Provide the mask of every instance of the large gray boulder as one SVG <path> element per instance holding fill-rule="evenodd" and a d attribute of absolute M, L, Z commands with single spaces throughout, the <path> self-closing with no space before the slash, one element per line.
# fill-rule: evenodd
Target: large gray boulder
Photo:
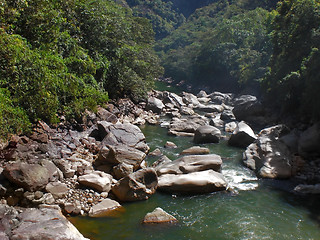
<path fill-rule="evenodd" d="M 127 164 L 132 165 L 134 170 L 138 169 L 142 161 L 145 159 L 146 155 L 145 153 L 141 151 L 134 148 L 123 145 L 112 146 L 108 145 L 108 151 L 106 148 L 102 148 L 99 153 L 98 158 L 96 161 L 97 166 L 98 165 L 116 165 L 124 163 Z"/>
<path fill-rule="evenodd" d="M 3 173 L 4 176 L 12 183 L 22 187 L 26 190 L 30 191 L 43 190 L 49 182 L 59 180 L 61 177 L 61 173 L 53 163 L 47 160 L 41 160 L 37 163 L 30 163 L 18 161 L 14 162 L 10 162 L 6 164 Z"/>
<path fill-rule="evenodd" d="M 156 113 L 160 114 L 162 110 L 165 106 L 161 100 L 157 98 L 153 97 L 149 97 L 147 102 L 146 109 L 146 110 L 150 110 L 154 112 L 155 113 Z"/>
<path fill-rule="evenodd" d="M 233 132 L 228 141 L 228 144 L 232 146 L 243 148 L 245 148 L 247 147 L 257 139 L 256 135 L 255 134 L 249 125 L 248 126 L 245 122 L 241 121 L 242 122 L 238 123 L 236 128 Z"/>
<path fill-rule="evenodd" d="M 109 174 L 99 171 L 93 171 L 93 172 L 78 177 L 78 182 L 82 185 L 96 190 L 100 192 L 109 192 L 111 189 L 111 185 L 113 177 Z"/>
<path fill-rule="evenodd" d="M 206 155 L 194 155 L 184 156 L 174 161 L 168 162 L 162 165 L 160 166 L 162 167 L 157 168 L 157 172 L 158 176 L 160 176 L 166 174 L 183 174 L 201 171 L 208 170 L 210 169 L 216 171 L 221 171 L 222 160 L 220 156 L 215 154 L 210 154 Z"/>
<path fill-rule="evenodd" d="M 209 104 L 209 105 L 200 104 L 195 108 L 198 110 L 209 113 L 213 113 L 215 112 L 219 113 L 223 112 L 224 108 L 222 105 Z"/>
<path fill-rule="evenodd" d="M 209 95 L 209 98 L 210 96 L 212 102 L 216 104 L 223 104 L 221 103 L 229 104 L 231 101 L 233 97 L 233 94 L 229 93 L 214 92 Z"/>
<path fill-rule="evenodd" d="M 320 123 L 316 123 L 301 134 L 298 144 L 298 148 L 299 152 L 300 155 L 306 158 L 312 158 L 319 157 L 320 155 Z"/>
<path fill-rule="evenodd" d="M 297 169 L 294 162 L 293 157 L 287 146 L 279 139 L 279 132 L 283 127 L 279 125 L 274 127 L 268 128 L 261 131 L 256 141 L 248 146 L 243 156 L 243 161 L 246 166 L 255 171 L 258 176 L 264 178 L 277 178 L 282 179 L 289 178 L 295 175 Z"/>
<path fill-rule="evenodd" d="M 158 178 L 156 173 L 154 169 L 150 168 L 146 168 L 133 173 L 128 176 L 121 179 L 112 187 L 112 191 L 115 196 L 122 202 L 145 200 L 155 193 L 158 183 Z"/>
<path fill-rule="evenodd" d="M 254 96 L 250 95 L 243 95 L 239 97 L 235 99 L 234 99 L 233 103 L 234 107 L 233 112 L 237 120 L 242 120 L 250 123 L 254 121 L 257 117 L 265 115 L 264 114 L 264 109 L 262 105 L 258 99 Z"/>
<path fill-rule="evenodd" d="M 220 141 L 221 135 L 221 131 L 217 128 L 212 126 L 206 125 L 207 126 L 202 126 L 200 127 L 195 131 L 194 140 L 195 143 L 217 143 Z"/>
<path fill-rule="evenodd" d="M 146 153 L 149 151 L 149 148 L 147 144 L 146 145 L 145 137 L 140 128 L 132 124 L 126 123 L 128 124 L 115 124 L 108 127 L 108 133 L 102 142 L 102 145 L 125 145 L 130 147 L 135 148 Z"/>
<path fill-rule="evenodd" d="M 222 174 L 211 170 L 206 170 L 208 171 L 203 171 L 177 175 L 173 174 L 166 174 L 159 177 L 159 182 L 158 186 L 160 190 L 166 191 L 172 193 L 197 194 L 208 193 L 218 191 L 226 190 L 228 185 Z"/>
<path fill-rule="evenodd" d="M 4 205 L 0 205 L 0 239 L 21 240 L 40 239 L 49 240 L 47 239 L 63 240 L 87 240 L 63 215 L 60 210 L 59 206 L 44 207 L 37 209 L 33 208 L 23 209 L 20 209 L 19 213 L 16 209 Z"/>
<path fill-rule="evenodd" d="M 177 94 L 165 91 L 163 94 L 163 103 L 165 104 L 169 103 L 174 105 L 173 106 L 180 109 L 183 106 L 185 106 L 185 103 L 183 101 L 182 97 L 181 97 L 178 95 Z"/>
<path fill-rule="evenodd" d="M 188 105 L 190 104 L 194 107 L 198 106 L 201 103 L 197 100 L 199 99 L 194 95 L 190 93 L 184 92 L 181 94 L 183 95 L 182 98 L 184 103 Z"/>
<path fill-rule="evenodd" d="M 206 125 L 208 120 L 201 117 L 193 116 L 190 117 L 186 118 L 173 118 L 169 126 L 170 131 L 176 132 L 193 133 L 201 126 Z"/>

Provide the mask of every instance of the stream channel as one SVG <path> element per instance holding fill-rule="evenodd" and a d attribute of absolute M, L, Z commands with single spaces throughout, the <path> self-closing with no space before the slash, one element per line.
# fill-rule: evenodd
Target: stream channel
<path fill-rule="evenodd" d="M 222 172 L 236 193 L 224 192 L 192 196 L 179 196 L 158 192 L 146 201 L 127 203 L 122 204 L 126 211 L 115 216 L 106 218 L 95 218 L 79 217 L 71 219 L 83 235 L 93 240 L 116 240 L 144 240 L 151 239 L 164 240 L 201 239 L 205 240 L 254 239 L 260 240 L 265 239 L 279 240 L 286 239 L 290 240 L 299 239 L 303 240 L 310 239 L 320 239 L 319 215 L 320 209 L 319 198 L 307 196 L 302 198 L 287 191 L 292 188 L 290 181 L 265 180 L 257 179 L 253 173 L 242 165 L 241 161 L 243 149 L 228 147 L 226 140 L 221 140 L 219 144 L 202 144 L 201 146 L 208 147 L 211 153 L 219 154 L 223 160 Z M 185 137 L 175 137 L 167 135 L 167 129 L 159 126 L 144 125 L 142 128 L 151 151 L 158 148 L 172 160 L 177 159 L 181 151 L 194 145 L 191 138 Z M 144 226 L 141 222 L 146 213 L 153 211 L 156 207 L 160 207 L 177 218 L 180 224 L 175 225 L 158 225 Z M 166 141 L 172 141 L 179 147 L 175 149 L 167 149 L 163 147 Z M 157 159 L 149 157 L 148 161 L 149 165 Z"/>

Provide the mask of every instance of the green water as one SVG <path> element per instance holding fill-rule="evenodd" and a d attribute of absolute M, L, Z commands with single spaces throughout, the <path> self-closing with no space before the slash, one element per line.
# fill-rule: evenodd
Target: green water
<path fill-rule="evenodd" d="M 209 147 L 212 153 L 221 155 L 223 159 L 223 173 L 229 181 L 231 186 L 237 193 L 224 192 L 194 196 L 177 196 L 158 192 L 146 201 L 123 204 L 126 211 L 115 217 L 97 219 L 83 218 L 75 218 L 71 220 L 85 236 L 92 239 L 121 239 L 132 240 L 157 239 L 161 240 L 200 239 L 214 239 L 218 240 L 231 239 L 274 239 L 278 240 L 287 239 L 320 239 L 319 216 L 320 216 L 319 199 L 308 197 L 297 197 L 286 190 L 291 187 L 290 182 L 284 181 L 259 180 L 247 169 L 242 166 L 241 161 L 242 151 L 236 148 L 227 147 L 225 140 L 218 144 L 202 145 Z M 156 126 L 144 126 L 142 130 L 151 149 L 160 148 L 170 159 L 176 159 L 181 151 L 193 145 L 191 138 L 167 136 L 167 129 Z M 147 212 L 153 211 L 156 207 L 160 207 L 174 216 L 179 220 L 179 224 L 171 226 L 147 226 L 141 225 L 141 221 Z M 179 149 L 167 149 L 163 148 L 166 141 L 171 141 L 177 144 Z M 149 158 L 150 163 L 156 160 Z"/>

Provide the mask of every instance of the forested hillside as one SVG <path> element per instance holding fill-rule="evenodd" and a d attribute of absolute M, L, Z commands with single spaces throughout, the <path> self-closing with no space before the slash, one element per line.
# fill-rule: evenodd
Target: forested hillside
<path fill-rule="evenodd" d="M 88 2 L 83 0 L 53 1 L 37 0 L 14 1 L 0 0 L 0 131 L 1 136 L 5 136 L 10 133 L 26 131 L 31 123 L 41 119 L 51 123 L 58 122 L 57 114 L 62 114 L 73 118 L 78 116 L 87 108 L 92 109 L 98 104 L 105 102 L 109 97 L 113 98 L 127 96 L 137 99 L 145 96 L 147 90 L 151 89 L 154 79 L 161 75 L 162 69 L 152 47 L 154 42 L 154 33 L 147 19 L 132 16 L 132 10 L 120 6 L 112 1 L 97 0 Z"/>
<path fill-rule="evenodd" d="M 88 2 L 84 0 L 51 1 L 39 0 L 0 0 L 0 136 L 6 136 L 10 133 L 26 131 L 32 123 L 40 119 L 53 123 L 60 121 L 57 116 L 62 114 L 70 118 L 76 118 L 86 109 L 94 109 L 96 105 L 106 102 L 108 98 L 127 97 L 137 100 L 144 97 L 147 91 L 152 88 L 154 79 L 163 75 L 172 78 L 175 82 L 183 81 L 195 87 L 231 92 L 258 92 L 284 114 L 296 114 L 310 120 L 320 118 L 319 76 L 320 14 L 319 0 L 282 0 L 277 4 L 278 0 L 151 0 L 97 0 Z"/>

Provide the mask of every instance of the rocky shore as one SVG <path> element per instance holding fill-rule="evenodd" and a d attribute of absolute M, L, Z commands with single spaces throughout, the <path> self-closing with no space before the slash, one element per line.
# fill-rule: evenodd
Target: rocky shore
<path fill-rule="evenodd" d="M 275 116 L 263 107 L 255 96 L 246 95 L 238 96 L 217 92 L 208 94 L 202 90 L 196 95 L 184 92 L 180 95 L 169 92 L 151 91 L 147 101 L 136 104 L 128 99 L 122 99 L 98 108 L 96 113 L 86 112 L 80 122 L 67 123 L 61 116 L 61 123 L 56 126 L 50 126 L 40 121 L 29 136 L 14 136 L 7 142 L 0 145 L 0 239 L 34 239 L 34 236 L 41 236 L 41 239 L 85 239 L 64 216 L 75 215 L 88 215 L 92 217 L 102 217 L 123 210 L 122 202 L 145 200 L 152 196 L 157 190 L 176 194 L 201 194 L 210 192 L 231 190 L 221 171 L 223 164 L 221 157 L 202 147 L 195 146 L 182 152 L 181 157 L 173 161 L 163 155 L 159 149 L 151 152 L 146 142 L 145 137 L 138 126 L 146 124 L 158 124 L 168 129 L 168 134 L 176 136 L 184 136 L 192 138 L 195 145 L 206 143 L 217 144 L 222 138 L 226 138 L 231 146 L 243 148 L 243 163 L 257 174 L 260 178 L 293 179 L 298 183 L 293 192 L 303 194 L 320 194 L 320 124 L 292 129 L 282 124 L 277 124 Z M 148 166 L 145 158 L 149 155 L 159 158 L 152 166 Z M 175 148 L 173 143 L 167 142 L 166 147 Z M 153 217 L 151 219 L 160 219 L 159 222 L 165 222 L 162 217 Z M 161 210 L 160 216 L 165 215 Z"/>

